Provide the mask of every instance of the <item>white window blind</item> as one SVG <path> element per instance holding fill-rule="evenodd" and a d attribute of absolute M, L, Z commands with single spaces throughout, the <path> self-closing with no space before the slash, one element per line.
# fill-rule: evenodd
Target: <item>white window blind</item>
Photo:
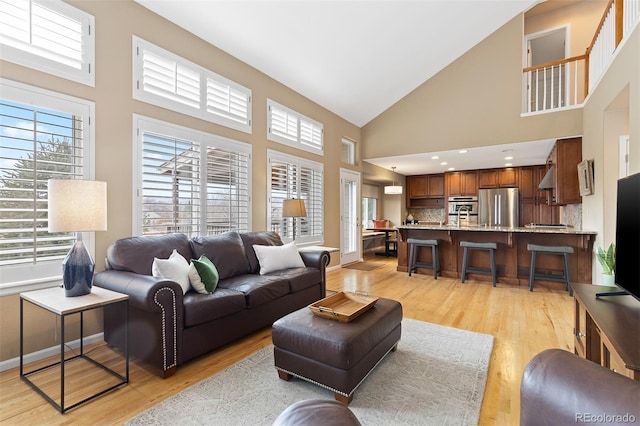
<path fill-rule="evenodd" d="M 270 230 L 277 232 L 284 238 L 292 238 L 294 222 L 295 220 L 297 243 L 323 243 L 323 164 L 269 150 L 268 154 L 269 170 L 269 206 L 268 219 L 270 226 Z M 282 218 L 282 206 L 284 199 L 296 198 L 304 200 L 307 216 L 302 218 Z"/>
<path fill-rule="evenodd" d="M 175 102 L 197 109 L 200 107 L 200 77 L 198 73 L 191 70 L 173 60 L 167 59 L 148 50 L 143 50 L 142 55 L 143 70 L 142 89 L 144 91 Z"/>
<path fill-rule="evenodd" d="M 90 125 L 93 108 L 92 103 L 57 94 L 6 80 L 0 80 L 0 204 L 0 266 L 3 271 L 0 284 L 20 282 L 29 283 L 55 278 L 61 275 L 60 263 L 74 243 L 75 237 L 74 233 L 49 233 L 47 217 L 47 179 L 92 179 L 92 132 Z M 88 247 L 92 248 L 92 235 L 84 234 Z"/>
<path fill-rule="evenodd" d="M 136 99 L 241 131 L 251 134 L 251 90 L 153 44 L 134 36 L 133 41 L 133 70 L 134 78 L 133 97 Z"/>
<path fill-rule="evenodd" d="M 190 236 L 215 234 L 231 230 L 248 231 L 250 226 L 250 171 L 251 149 L 249 145 L 144 117 L 136 117 L 138 141 L 136 160 L 140 168 L 139 176 L 136 185 L 134 223 L 136 235 L 150 235 L 177 232 Z"/>
<path fill-rule="evenodd" d="M 323 155 L 323 125 L 320 123 L 302 115 L 269 99 L 267 100 L 268 116 L 267 137 L 270 140 L 299 148 L 316 154 Z"/>
<path fill-rule="evenodd" d="M 92 86 L 95 84 L 94 67 L 94 49 L 95 41 L 93 32 L 94 17 L 68 4 L 58 0 L 0 0 L 0 39 L 1 55 L 3 59 Z"/>

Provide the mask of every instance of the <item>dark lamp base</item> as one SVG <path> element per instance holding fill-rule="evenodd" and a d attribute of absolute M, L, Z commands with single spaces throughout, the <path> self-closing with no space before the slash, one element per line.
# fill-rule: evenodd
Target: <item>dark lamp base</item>
<path fill-rule="evenodd" d="M 70 250 L 62 263 L 63 273 L 63 282 L 65 290 L 65 296 L 69 297 L 73 297 L 85 295 L 91 292 L 92 283 L 95 264 L 90 254 L 81 240 L 78 240 Z"/>

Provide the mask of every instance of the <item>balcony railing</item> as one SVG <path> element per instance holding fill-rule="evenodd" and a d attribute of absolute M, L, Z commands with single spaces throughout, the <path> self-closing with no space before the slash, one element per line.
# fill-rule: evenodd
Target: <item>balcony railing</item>
<path fill-rule="evenodd" d="M 585 54 L 529 67 L 523 69 L 524 83 L 527 89 L 527 104 L 525 112 L 551 111 L 582 104 L 587 95 L 591 91 L 610 63 L 617 48 L 624 38 L 629 35 L 640 19 L 640 0 L 610 0 L 599 24 L 592 41 L 586 50 Z"/>

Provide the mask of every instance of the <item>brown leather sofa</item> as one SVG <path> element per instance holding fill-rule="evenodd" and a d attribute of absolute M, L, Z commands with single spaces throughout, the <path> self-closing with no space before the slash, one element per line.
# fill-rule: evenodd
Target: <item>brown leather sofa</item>
<path fill-rule="evenodd" d="M 521 403 L 520 414 L 520 426 L 591 424 L 595 425 L 628 424 L 637 424 L 640 420 L 640 382 L 633 380 L 571 353 L 560 349 L 549 349 L 535 356 L 528 364 L 523 375 L 520 394 Z"/>
<path fill-rule="evenodd" d="M 219 235 L 189 239 L 183 234 L 127 238 L 116 241 L 107 249 L 106 270 L 95 275 L 94 285 L 129 295 L 129 349 L 132 357 L 159 369 L 164 378 L 174 374 L 177 367 L 187 361 L 272 324 L 276 320 L 289 313 L 325 297 L 325 269 L 330 260 L 328 251 L 299 252 L 306 267 L 291 268 L 260 275 L 260 265 L 252 245 L 283 245 L 279 235 L 273 232 L 227 232 Z M 204 253 L 217 268 L 220 279 L 216 290 L 210 294 L 201 294 L 192 289 L 184 293 L 180 285 L 173 281 L 152 276 L 153 258 L 167 259 L 175 248 L 186 260 L 197 259 Z M 121 303 L 104 307 L 104 336 L 109 346 L 124 349 L 126 313 Z"/>

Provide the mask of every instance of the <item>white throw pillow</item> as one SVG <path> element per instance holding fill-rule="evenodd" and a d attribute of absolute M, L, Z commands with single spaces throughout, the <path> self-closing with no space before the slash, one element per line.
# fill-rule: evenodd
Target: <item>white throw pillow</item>
<path fill-rule="evenodd" d="M 174 281 L 180 285 L 183 290 L 183 294 L 187 292 L 190 288 L 189 273 L 189 263 L 175 248 L 168 259 L 162 259 L 154 258 L 152 266 L 152 275 L 155 277 L 160 277 Z"/>
<path fill-rule="evenodd" d="M 296 247 L 294 241 L 285 245 L 277 246 L 253 245 L 254 250 L 258 259 L 260 266 L 260 274 L 262 275 L 271 272 L 289 268 L 306 267 Z"/>

